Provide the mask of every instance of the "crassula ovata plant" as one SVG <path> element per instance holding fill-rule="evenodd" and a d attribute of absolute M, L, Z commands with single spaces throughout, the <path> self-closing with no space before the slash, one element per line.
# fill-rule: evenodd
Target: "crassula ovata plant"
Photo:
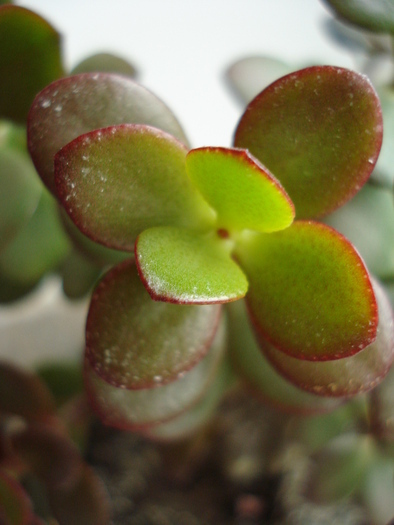
<path fill-rule="evenodd" d="M 345 237 L 316 219 L 333 211 L 355 195 L 369 177 L 378 157 L 382 136 L 382 120 L 379 100 L 368 78 L 346 69 L 319 65 L 292 73 L 271 84 L 249 104 L 236 129 L 233 148 L 205 147 L 190 149 L 181 127 L 166 106 L 151 93 L 129 79 L 117 75 L 94 73 L 78 75 L 54 82 L 36 96 L 28 118 L 28 147 L 37 171 L 82 233 L 107 247 L 131 254 L 129 258 L 109 270 L 97 285 L 92 297 L 86 325 L 85 383 L 93 406 L 106 423 L 122 428 L 137 429 L 160 437 L 187 431 L 194 424 L 188 408 L 200 418 L 208 396 L 219 397 L 229 379 L 223 354 L 229 346 L 232 364 L 253 388 L 276 404 L 312 414 L 334 408 L 345 399 L 373 388 L 385 377 L 393 360 L 393 328 L 391 307 L 380 285 L 372 280 L 361 257 Z M 244 297 L 262 354 L 247 344 L 250 324 L 240 309 Z"/>

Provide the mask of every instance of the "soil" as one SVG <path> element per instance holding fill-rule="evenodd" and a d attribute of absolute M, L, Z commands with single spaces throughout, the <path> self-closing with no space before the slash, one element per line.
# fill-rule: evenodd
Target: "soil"
<path fill-rule="evenodd" d="M 219 411 L 212 427 L 193 440 L 170 444 L 156 443 L 136 434 L 109 428 L 96 423 L 93 430 L 87 459 L 94 467 L 105 483 L 112 503 L 113 525 L 318 525 L 371 525 L 361 508 L 353 503 L 341 503 L 330 506 L 318 506 L 305 501 L 299 496 L 300 474 L 301 470 L 296 451 L 287 450 L 284 457 L 281 437 L 284 418 L 247 396 L 238 394 L 227 399 Z"/>

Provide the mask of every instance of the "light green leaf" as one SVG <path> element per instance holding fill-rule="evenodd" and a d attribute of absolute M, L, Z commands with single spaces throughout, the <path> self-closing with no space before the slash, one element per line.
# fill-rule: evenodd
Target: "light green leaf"
<path fill-rule="evenodd" d="M 390 33 L 394 33 L 394 0 L 324 0 L 327 5 L 331 8 L 338 17 L 344 21 L 355 25 L 361 28 L 376 32 Z"/>
<path fill-rule="evenodd" d="M 243 297 L 246 293 L 248 286 L 247 279 L 237 264 L 231 257 L 223 241 L 214 236 L 201 236 L 180 228 L 166 227 L 146 229 L 137 239 L 135 252 L 138 269 L 145 286 L 154 299 L 177 303 L 196 304 L 221 303 L 232 301 Z"/>
<path fill-rule="evenodd" d="M 240 150 L 232 148 L 213 148 L 207 147 L 191 150 L 186 157 L 186 167 L 189 177 L 198 188 L 206 200 L 218 213 L 217 222 L 219 228 L 231 230 L 250 229 L 265 232 L 277 231 L 288 227 L 293 220 L 295 213 L 293 204 L 277 180 L 251 155 L 245 150 Z"/>

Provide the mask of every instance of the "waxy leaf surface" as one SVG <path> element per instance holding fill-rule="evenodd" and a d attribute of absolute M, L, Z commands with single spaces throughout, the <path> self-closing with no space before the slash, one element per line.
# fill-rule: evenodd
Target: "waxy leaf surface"
<path fill-rule="evenodd" d="M 63 75 L 60 47 L 60 36 L 45 20 L 35 13 L 26 9 L 15 6 L 2 6 L 0 10 L 0 103 L 0 118 L 7 118 L 21 122 L 25 122 L 29 108 L 36 94 L 48 84 Z"/>
<path fill-rule="evenodd" d="M 186 147 L 170 135 L 152 127 L 141 125 L 125 124 L 93 131 L 79 137 L 60 150 L 55 157 L 55 176 L 58 195 L 67 212 L 81 231 L 93 240 L 112 248 L 132 251 L 137 234 L 150 227 L 164 225 L 173 225 L 195 229 L 206 229 L 213 219 L 213 213 L 186 176 L 185 165 Z"/>
<path fill-rule="evenodd" d="M 269 232 L 283 229 L 289 226 L 293 220 L 295 213 L 293 204 L 279 183 L 260 162 L 246 151 L 233 148 L 213 148 L 208 147 L 191 150 L 186 157 L 186 167 L 189 177 L 199 189 L 206 200 L 217 212 L 217 227 L 231 230 L 250 229 L 265 232 Z"/>
<path fill-rule="evenodd" d="M 324 0 L 327 5 L 331 8 L 338 17 L 344 21 L 374 32 L 394 33 L 394 0 Z"/>
<path fill-rule="evenodd" d="M 297 218 L 312 218 L 326 214 L 340 206 L 354 195 L 367 180 L 377 160 L 382 140 L 382 116 L 378 97 L 368 79 L 364 76 L 349 70 L 330 66 L 318 66 L 304 69 L 281 78 L 269 86 L 250 103 L 242 117 L 236 131 L 234 143 L 236 147 L 245 148 L 258 158 L 283 185 L 295 205 Z"/>
<path fill-rule="evenodd" d="M 226 76 L 230 83 L 230 86 L 242 101 L 248 103 L 265 88 L 274 81 L 283 76 L 291 72 L 292 68 L 287 64 L 279 60 L 269 57 L 256 55 L 240 59 L 229 67 L 226 72 Z"/>
<path fill-rule="evenodd" d="M 219 322 L 220 305 L 195 306 L 191 305 L 176 305 L 153 301 L 142 284 L 133 261 L 125 261 L 107 273 L 94 292 L 88 314 L 86 330 L 86 357 L 96 374 L 112 385 L 126 389 L 144 389 L 174 381 L 178 376 L 196 365 L 208 351 L 214 337 Z"/>
<path fill-rule="evenodd" d="M 338 406 L 341 400 L 325 398 L 306 392 L 295 386 L 278 373 L 262 353 L 250 326 L 245 304 L 240 300 L 227 306 L 229 314 L 229 351 L 234 368 L 243 380 L 252 390 L 256 395 L 269 405 L 289 413 L 309 414 L 317 414 L 332 410 Z"/>
<path fill-rule="evenodd" d="M 33 511 L 31 501 L 22 487 L 15 479 L 7 474 L 7 473 L 0 470 L 0 522 L 5 525 L 30 525 L 33 517 Z"/>
<path fill-rule="evenodd" d="M 297 221 L 285 230 L 267 235 L 257 234 L 245 239 L 237 254 L 240 264 L 248 276 L 249 286 L 247 301 L 256 329 L 274 345 L 288 355 L 307 360 L 331 360 L 355 354 L 375 340 L 377 325 L 377 306 L 369 276 L 362 260 L 351 244 L 342 235 L 325 225 L 309 221 Z"/>
<path fill-rule="evenodd" d="M 261 349 L 277 370 L 298 387 L 318 395 L 334 397 L 353 396 L 370 390 L 377 386 L 386 376 L 394 360 L 394 330 L 393 317 L 389 301 L 382 288 L 375 283 L 374 287 L 379 307 L 379 322 L 376 341 L 355 355 L 331 361 L 313 362 L 295 358 L 286 355 L 264 340 L 260 340 Z"/>
<path fill-rule="evenodd" d="M 167 106 L 153 94 L 129 78 L 107 73 L 86 73 L 65 78 L 51 84 L 38 94 L 33 103 L 28 117 L 28 146 L 34 163 L 41 177 L 50 190 L 54 192 L 53 158 L 57 151 L 78 136 L 100 128 L 126 123 L 144 124 L 156 127 L 173 135 L 187 145 L 187 141 L 179 124 Z"/>
<path fill-rule="evenodd" d="M 103 73 L 114 73 L 129 76 L 133 78 L 136 76 L 136 70 L 132 64 L 119 56 L 108 53 L 97 53 L 86 58 L 74 67 L 71 73 L 73 75 L 84 73 L 100 72 Z"/>
<path fill-rule="evenodd" d="M 138 270 L 145 285 L 153 299 L 177 303 L 194 304 L 222 303 L 231 301 L 244 297 L 248 287 L 247 279 L 241 269 L 233 259 L 217 237 L 197 235 L 184 229 L 169 227 L 159 227 L 146 230 L 138 237 L 135 251 Z"/>
<path fill-rule="evenodd" d="M 105 424 L 125 429 L 143 429 L 155 424 L 169 420 L 179 415 L 199 401 L 207 390 L 215 376 L 225 348 L 225 335 L 224 324 L 220 323 L 213 342 L 207 354 L 191 370 L 179 375 L 178 379 L 168 384 L 158 382 L 155 387 L 132 390 L 111 385 L 102 379 L 93 369 L 87 359 L 85 359 L 85 384 L 91 405 Z M 176 353 L 176 347 L 171 346 L 172 353 Z"/>

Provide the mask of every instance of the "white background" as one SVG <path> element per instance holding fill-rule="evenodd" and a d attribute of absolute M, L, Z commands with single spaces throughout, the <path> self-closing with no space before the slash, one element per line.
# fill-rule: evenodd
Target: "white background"
<path fill-rule="evenodd" d="M 33 9 L 54 25 L 63 36 L 63 45 L 66 64 L 70 67 L 90 54 L 102 51 L 114 52 L 130 60 L 140 72 L 138 80 L 166 102 L 175 113 L 194 147 L 207 145 L 229 146 L 235 126 L 241 114 L 241 108 L 228 90 L 223 78 L 225 69 L 236 60 L 247 55 L 264 54 L 294 63 L 296 68 L 311 64 L 329 64 L 353 67 L 350 55 L 340 47 L 336 47 L 323 30 L 323 20 L 331 16 L 321 0 L 66 0 L 26 0 L 17 4 Z"/>

